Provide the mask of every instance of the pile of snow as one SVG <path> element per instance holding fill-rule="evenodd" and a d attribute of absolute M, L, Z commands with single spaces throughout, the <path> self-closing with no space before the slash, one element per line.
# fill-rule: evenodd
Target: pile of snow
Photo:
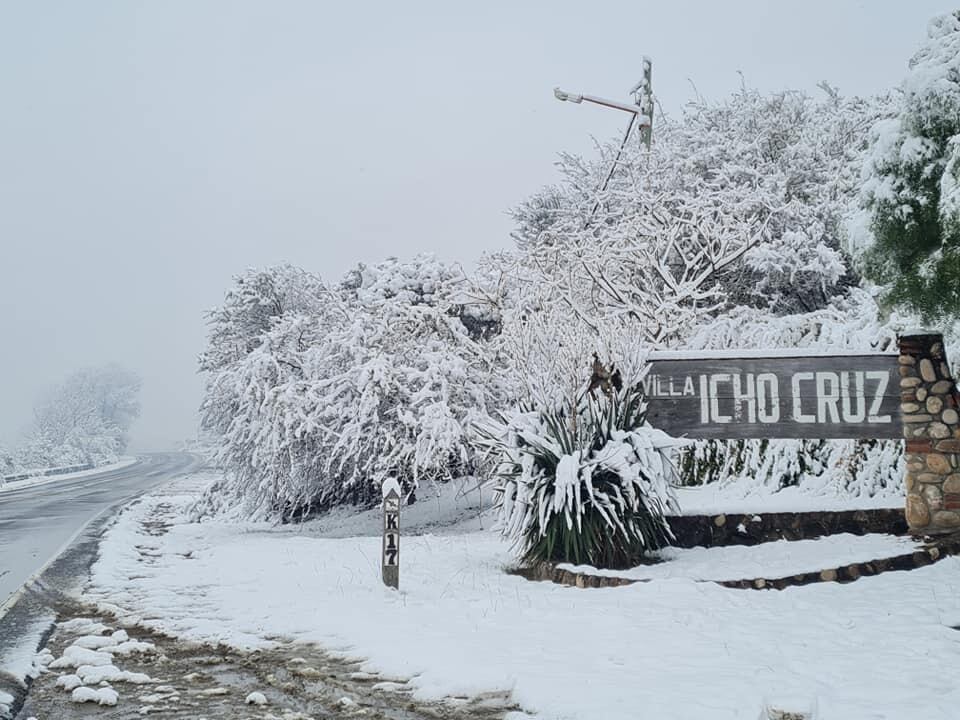
<path fill-rule="evenodd" d="M 149 566 L 141 562 L 136 546 L 147 541 L 142 525 L 160 501 L 185 510 L 194 498 L 165 495 L 127 509 L 105 538 L 86 598 L 140 623 L 187 639 L 224 642 L 239 648 L 270 646 L 278 638 L 301 643 L 315 643 L 348 656 L 369 658 L 360 670 L 407 679 L 419 699 L 507 690 L 522 709 L 543 718 L 634 720 L 638 713 L 663 720 L 703 717 L 726 720 L 758 717 L 764 704 L 789 710 L 782 698 L 815 700 L 822 720 L 923 717 L 932 720 L 953 720 L 960 698 L 960 685 L 944 683 L 942 671 L 956 656 L 960 618 L 960 559 L 953 558 L 910 572 L 890 572 L 848 584 L 824 583 L 778 591 L 738 591 L 684 577 L 658 579 L 625 587 L 587 590 L 527 581 L 503 571 L 512 559 L 507 546 L 491 532 L 405 537 L 399 594 L 382 586 L 379 537 L 333 539 L 305 537 L 261 523 L 238 526 L 216 521 L 192 524 L 176 519 L 165 535 L 148 539 L 158 553 Z"/>
<path fill-rule="evenodd" d="M 260 692 L 256 691 L 248 694 L 245 700 L 245 704 L 252 705 L 263 706 L 268 704 L 266 696 Z"/>
<path fill-rule="evenodd" d="M 0 690 L 0 715 L 7 715 L 10 711 L 15 698 L 8 693 Z"/>
<path fill-rule="evenodd" d="M 92 702 L 101 705 L 116 705 L 120 694 L 110 686 L 114 683 L 126 683 L 140 685 L 155 682 L 146 674 L 122 670 L 115 665 L 115 656 L 123 656 L 135 652 L 151 652 L 156 649 L 152 643 L 133 640 L 125 630 L 113 630 L 102 623 L 88 618 L 75 618 L 60 624 L 60 632 L 80 633 L 58 658 L 52 659 L 47 665 L 49 670 L 72 669 L 73 673 L 62 673 L 55 684 L 71 694 L 72 701 L 79 703 Z"/>
<path fill-rule="evenodd" d="M 119 695 L 115 690 L 109 687 L 103 687 L 95 689 L 87 687 L 78 687 L 72 691 L 71 700 L 76 703 L 94 702 L 100 705 L 115 706 L 117 703 Z"/>

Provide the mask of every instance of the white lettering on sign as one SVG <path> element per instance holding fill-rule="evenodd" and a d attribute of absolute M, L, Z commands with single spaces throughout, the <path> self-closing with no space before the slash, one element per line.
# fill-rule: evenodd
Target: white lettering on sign
<path fill-rule="evenodd" d="M 854 376 L 855 387 L 852 397 L 850 390 L 850 373 L 841 373 L 841 379 L 840 384 L 843 416 L 850 422 L 863 422 L 866 417 L 866 398 L 864 392 L 864 373 L 858 371 Z M 856 402 L 855 410 L 852 406 L 852 400 Z"/>
<path fill-rule="evenodd" d="M 840 397 L 839 378 L 835 372 L 817 372 L 816 376 L 817 398 L 817 422 L 821 424 L 827 422 L 840 423 L 838 405 Z"/>
<path fill-rule="evenodd" d="M 756 381 L 757 405 L 758 409 L 757 417 L 760 423 L 776 423 L 780 421 L 780 407 L 779 382 L 777 376 L 772 373 L 757 374 Z"/>
<path fill-rule="evenodd" d="M 878 414 L 881 406 L 883 397 L 889 382 L 889 374 L 881 371 L 871 371 L 866 373 L 866 378 L 869 379 L 877 380 L 878 384 L 869 413 L 868 420 L 869 423 L 891 423 L 891 417 L 889 414 L 883 415 Z"/>
<path fill-rule="evenodd" d="M 759 373 L 715 373 L 678 377 L 648 376 L 644 381 L 645 390 L 650 397 L 698 397 L 700 424 L 758 423 L 771 425 L 782 421 L 780 378 L 774 372 Z M 879 414 L 889 383 L 889 373 L 884 371 L 802 371 L 789 375 L 789 413 L 793 421 L 801 424 L 892 423 L 891 414 Z"/>
<path fill-rule="evenodd" d="M 747 422 L 756 423 L 756 395 L 753 374 L 746 374 L 745 388 L 741 387 L 741 375 L 733 375 L 733 385 L 734 417 L 739 422 L 743 422 L 743 403 L 746 403 L 747 409 Z"/>
<path fill-rule="evenodd" d="M 801 382 L 814 379 L 814 373 L 810 372 L 801 372 L 793 375 L 791 379 L 792 403 L 792 416 L 795 421 L 799 423 L 812 423 L 816 422 L 816 416 L 811 414 L 806 414 L 802 412 Z"/>
<path fill-rule="evenodd" d="M 730 382 L 731 375 L 722 373 L 711 375 L 709 381 L 710 405 L 711 418 L 713 422 L 720 423 L 730 423 L 734 416 L 726 415 L 721 415 L 719 408 L 718 386 L 720 382 Z"/>
<path fill-rule="evenodd" d="M 394 566 L 398 565 L 399 543 L 399 533 L 389 532 L 385 534 L 384 555 L 384 566 Z"/>

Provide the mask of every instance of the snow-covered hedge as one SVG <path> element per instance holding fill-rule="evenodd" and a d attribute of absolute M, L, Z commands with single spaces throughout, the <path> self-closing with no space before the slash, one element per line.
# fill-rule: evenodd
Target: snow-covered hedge
<path fill-rule="evenodd" d="M 489 361 L 461 317 L 469 303 L 464 296 L 465 279 L 459 270 L 425 255 L 406 263 L 394 260 L 355 269 L 339 285 L 329 286 L 313 275 L 294 279 L 288 267 L 250 273 L 236 281 L 243 290 L 243 304 L 231 301 L 241 295 L 237 288 L 228 295 L 228 307 L 214 312 L 207 357 L 220 359 L 209 367 L 206 397 L 202 407 L 204 427 L 221 437 L 219 459 L 230 472 L 228 481 L 209 494 L 200 512 L 237 506 L 252 515 L 291 518 L 341 502 L 375 502 L 383 478 L 396 476 L 408 491 L 425 480 L 445 480 L 472 471 L 475 453 L 466 428 L 487 410 Z M 296 302 L 280 303 L 277 287 L 289 298 L 291 284 L 301 283 Z"/>

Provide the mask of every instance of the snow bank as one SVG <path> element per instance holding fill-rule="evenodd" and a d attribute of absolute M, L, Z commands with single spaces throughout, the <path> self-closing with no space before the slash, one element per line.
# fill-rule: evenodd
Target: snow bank
<path fill-rule="evenodd" d="M 803 487 L 787 487 L 774 492 L 770 490 L 763 492 L 766 488 L 758 488 L 735 483 L 711 483 L 702 486 L 675 488 L 680 515 L 714 515 L 726 513 L 759 513 L 835 511 L 886 508 L 904 508 L 904 496 L 854 497 L 848 494 L 833 493 L 817 494 L 808 491 Z"/>
<path fill-rule="evenodd" d="M 620 588 L 585 590 L 527 581 L 502 571 L 512 559 L 505 544 L 491 533 L 405 537 L 400 593 L 388 591 L 380 580 L 378 537 L 320 539 L 273 531 L 267 524 L 175 523 L 160 538 L 144 535 L 140 524 L 155 502 L 149 500 L 126 510 L 104 541 L 87 598 L 142 624 L 190 639 L 227 642 L 239 648 L 268 645 L 267 637 L 317 643 L 350 656 L 370 658 L 362 670 L 407 678 L 419 698 L 509 689 L 521 707 L 543 718 L 633 720 L 639 716 L 669 720 L 757 718 L 763 705 L 785 697 L 816 699 L 820 720 L 898 719 L 954 720 L 960 697 L 960 685 L 943 682 L 943 671 L 956 657 L 960 619 L 960 559 L 952 558 L 914 572 L 891 572 L 848 585 L 821 584 L 778 591 L 738 591 L 686 578 L 662 579 Z M 156 548 L 150 565 L 142 563 L 136 545 Z M 185 508 L 193 498 L 164 496 L 161 501 Z"/>
<path fill-rule="evenodd" d="M 641 580 L 680 578 L 709 581 L 722 581 L 760 578 L 776 578 L 811 572 L 910 553 L 923 544 L 911 538 L 876 534 L 861 536 L 838 534 L 810 540 L 769 542 L 754 546 L 735 546 L 680 548 L 666 548 L 655 554 L 665 562 L 637 567 L 625 571 L 601 570 L 592 567 L 561 564 L 561 568 L 575 572 Z"/>

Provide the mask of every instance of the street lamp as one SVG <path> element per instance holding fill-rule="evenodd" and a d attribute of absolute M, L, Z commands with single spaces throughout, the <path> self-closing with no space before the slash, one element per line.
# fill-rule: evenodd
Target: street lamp
<path fill-rule="evenodd" d="M 641 131 L 641 141 L 649 152 L 652 136 L 653 104 L 652 81 L 652 60 L 644 55 L 643 60 L 643 77 L 630 91 L 634 99 L 634 104 L 628 104 L 584 94 L 569 93 L 558 87 L 554 88 L 554 95 L 558 100 L 579 104 L 587 102 L 631 113 L 631 117 L 618 152 L 600 189 L 601 196 L 606 190 L 619 162 L 634 125 L 638 123 Z M 584 226 L 588 227 L 600 205 L 599 195 Z"/>
<path fill-rule="evenodd" d="M 651 140 L 653 112 L 652 77 L 652 63 L 649 57 L 644 56 L 643 61 L 643 77 L 630 91 L 634 98 L 634 104 L 629 104 L 590 95 L 570 93 L 558 88 L 554 88 L 554 95 L 558 100 L 579 104 L 583 102 L 591 103 L 631 113 L 632 117 L 627 132 L 628 136 L 634 124 L 638 124 L 641 129 L 641 139 L 649 150 Z"/>

